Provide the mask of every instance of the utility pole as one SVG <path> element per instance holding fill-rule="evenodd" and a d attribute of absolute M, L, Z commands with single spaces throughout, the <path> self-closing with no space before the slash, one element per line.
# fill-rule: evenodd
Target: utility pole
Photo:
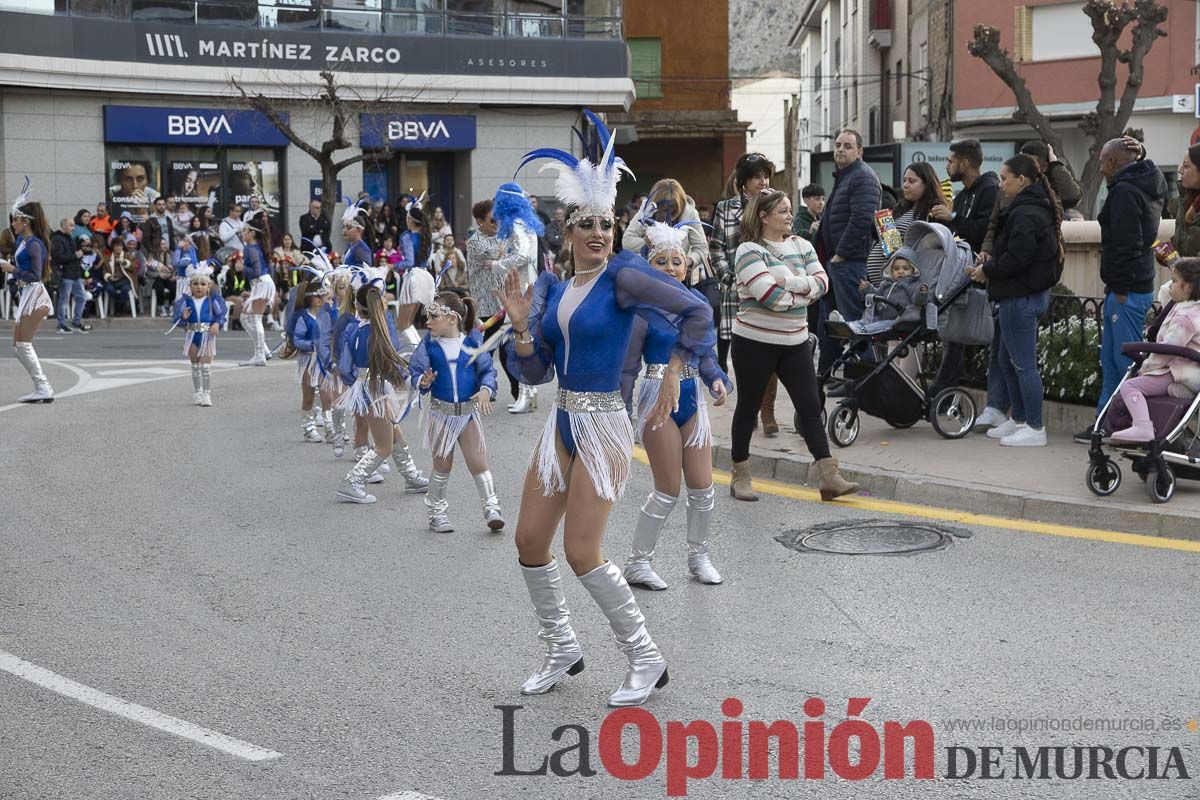
<path fill-rule="evenodd" d="M 799 201 L 798 192 L 797 156 L 798 144 L 798 114 L 799 98 L 798 94 L 792 94 L 790 99 L 784 99 L 785 137 L 785 153 L 784 164 L 785 180 L 784 189 L 794 208 Z"/>

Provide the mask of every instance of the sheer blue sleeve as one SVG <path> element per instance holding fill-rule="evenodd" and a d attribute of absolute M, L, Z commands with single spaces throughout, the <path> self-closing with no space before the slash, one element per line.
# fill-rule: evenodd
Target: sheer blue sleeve
<path fill-rule="evenodd" d="M 353 338 L 351 329 L 348 323 L 338 336 L 336 343 L 337 349 L 337 368 L 344 385 L 349 386 L 355 382 L 356 377 L 353 358 Z"/>
<path fill-rule="evenodd" d="M 490 391 L 493 401 L 498 394 L 497 374 L 491 354 L 487 352 L 481 352 L 476 358 L 474 366 L 479 379 L 480 385 L 486 388 Z M 482 336 L 474 330 L 467 338 L 468 343 L 473 347 L 482 347 Z"/>
<path fill-rule="evenodd" d="M 17 268 L 14 273 L 14 280 L 29 282 L 42 282 L 47 253 L 45 246 L 41 240 L 33 236 L 28 236 L 26 241 L 24 254 L 28 257 L 28 269 L 24 269 L 20 264 L 16 263 Z M 16 262 L 15 255 L 12 261 Z"/>
<path fill-rule="evenodd" d="M 701 379 L 711 391 L 717 383 L 723 383 L 727 393 L 732 393 L 734 387 L 732 382 L 724 371 L 719 367 L 714 353 L 711 351 L 700 359 L 698 367 Z"/>
<path fill-rule="evenodd" d="M 186 301 L 186 296 L 181 296 L 174 302 L 172 310 L 172 320 L 174 325 L 186 324 L 182 316 Z"/>
<path fill-rule="evenodd" d="M 314 351 L 314 332 L 315 322 L 311 321 L 306 314 L 296 314 L 300 319 L 296 324 L 292 343 L 299 352 L 310 353 Z"/>
<path fill-rule="evenodd" d="M 651 268 L 642 258 L 624 250 L 612 260 L 619 270 L 615 276 L 617 302 L 622 308 L 631 309 L 651 326 L 673 330 L 677 338 L 675 351 L 685 364 L 693 366 L 716 345 L 716 333 L 713 323 L 711 306 L 677 281 Z"/>
<path fill-rule="evenodd" d="M 210 300 L 213 311 L 214 322 L 222 327 L 226 324 L 228 312 L 228 307 L 224 298 L 218 293 L 210 291 Z"/>
<path fill-rule="evenodd" d="M 328 313 L 323 308 L 317 315 L 317 335 L 315 341 L 315 351 L 320 365 L 323 372 L 328 373 L 332 370 L 331 349 L 331 337 L 333 323 Z"/>
<path fill-rule="evenodd" d="M 432 386 L 421 389 L 419 385 L 422 376 L 430 367 L 430 361 L 428 350 L 429 335 L 427 332 L 409 359 L 409 380 L 412 387 L 424 394 L 429 392 Z"/>
<path fill-rule="evenodd" d="M 542 318 L 546 311 L 551 287 L 559 281 L 558 277 L 552 272 L 543 272 L 538 278 L 533 289 L 532 307 L 528 321 L 530 334 L 533 339 L 534 352 L 529 357 L 522 357 L 517 353 L 515 339 L 506 343 L 508 368 L 525 384 L 536 385 L 547 383 L 554 379 L 554 350 L 546 341 L 542 328 Z"/>
<path fill-rule="evenodd" d="M 621 391 L 627 408 L 631 408 L 634 385 L 641 367 L 648 330 L 647 322 L 638 316 L 634 321 L 631 333 L 630 344 L 622 371 L 621 386 Z"/>

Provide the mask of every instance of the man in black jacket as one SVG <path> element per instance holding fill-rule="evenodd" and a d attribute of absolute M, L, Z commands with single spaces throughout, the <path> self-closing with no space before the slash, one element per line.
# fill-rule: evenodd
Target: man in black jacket
<path fill-rule="evenodd" d="M 952 181 L 961 182 L 964 187 L 954 198 L 951 210 L 941 203 L 930 210 L 930 218 L 945 225 L 959 238 L 969 243 L 973 252 L 978 256 L 988 231 L 993 209 L 999 197 L 999 177 L 993 172 L 981 173 L 983 155 L 982 144 L 973 138 L 951 142 L 946 172 Z M 960 383 L 963 377 L 965 351 L 962 345 L 947 342 L 943 349 L 943 359 L 929 393 L 934 398 L 940 391 Z M 1007 416 L 992 408 L 989 402 L 989 408 L 982 413 L 979 424 L 984 426 L 1000 424 Z M 989 392 L 989 399 L 1002 396 L 1004 387 L 997 386 L 996 394 Z"/>
<path fill-rule="evenodd" d="M 74 226 L 73 219 L 63 218 L 60 222 L 60 228 L 51 235 L 51 261 L 61 272 L 56 306 L 57 332 L 71 334 L 73 330 L 88 331 L 92 328 L 82 323 L 82 316 L 86 301 L 82 276 L 82 258 L 84 253 L 70 236 Z M 72 297 L 75 303 L 71 326 L 67 325 L 67 313 Z"/>
<path fill-rule="evenodd" d="M 1106 404 L 1132 362 L 1120 353 L 1123 343 L 1142 341 L 1146 316 L 1154 299 L 1156 272 L 1153 245 L 1157 237 L 1167 190 L 1165 178 L 1152 160 L 1138 160 L 1139 154 L 1131 151 L 1122 139 L 1113 139 L 1105 144 L 1100 155 L 1100 172 L 1107 179 L 1108 195 L 1098 217 L 1102 243 L 1100 268 L 1105 290 L 1101 360 L 1103 380 L 1099 409 Z"/>
<path fill-rule="evenodd" d="M 329 218 L 323 213 L 321 202 L 317 200 L 311 200 L 309 208 L 309 213 L 302 215 L 299 220 L 300 235 L 310 240 L 315 246 L 329 248 L 332 244 L 330 237 L 331 225 Z"/>

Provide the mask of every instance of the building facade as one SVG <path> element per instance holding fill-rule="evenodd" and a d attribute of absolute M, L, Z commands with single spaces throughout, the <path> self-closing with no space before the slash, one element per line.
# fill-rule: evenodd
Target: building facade
<path fill-rule="evenodd" d="M 625 4 L 624 22 L 637 98 L 627 113 L 610 113 L 609 120 L 616 127 L 622 156 L 637 176 L 637 181 L 621 182 L 622 201 L 637 191 L 646 191 L 661 177 L 677 178 L 700 206 L 711 205 L 723 197 L 724 182 L 738 156 L 745 152 L 745 122 L 740 122 L 730 103 L 729 3 L 725 0 L 694 0 L 682 14 L 678 4 L 641 2 Z"/>
<path fill-rule="evenodd" d="M 331 136 L 332 117 L 314 98 L 320 92 L 322 71 L 331 72 L 352 111 L 345 134 L 351 146 L 337 156 L 368 155 L 340 173 L 340 193 L 352 197 L 364 189 L 375 199 L 394 203 L 400 193 L 429 192 L 431 204 L 442 206 L 459 233 L 470 227 L 469 206 L 511 177 L 522 153 L 539 146 L 575 147 L 569 128 L 578 121 L 580 107 L 624 111 L 635 97 L 622 26 L 620 0 L 469 0 L 426 0 L 417 4 L 387 0 L 279 0 L 212 3 L 148 0 L 35 0 L 0 4 L 0 182 L 9 198 L 28 174 L 53 221 L 106 198 L 118 213 L 142 214 L 156 195 L 212 207 L 219 218 L 230 203 L 258 198 L 283 230 L 291 230 L 320 186 L 317 163 L 242 100 L 233 83 L 266 96 L 301 138 L 318 146 Z M 532 194 L 552 196 L 553 178 L 533 168 L 518 175 Z"/>
<path fill-rule="evenodd" d="M 1064 140 L 1065 154 L 1078 177 L 1087 161 L 1090 142 L 1078 125 L 1087 113 L 1095 110 L 1098 92 L 1099 52 L 1091 38 L 1091 22 L 1083 13 L 1084 2 L 961 0 L 955 4 L 953 26 L 955 45 L 953 96 L 955 134 L 988 140 L 1033 138 L 1036 134 L 1028 125 L 1014 122 L 1015 101 L 1011 92 L 984 63 L 965 52 L 977 23 L 992 26 L 1000 31 L 1001 46 L 1009 51 L 1041 112 L 1049 117 Z M 1171 178 L 1198 125 L 1194 102 L 1198 79 L 1190 72 L 1198 60 L 1198 5 L 1190 0 L 1164 0 L 1168 8 L 1167 37 L 1158 39 L 1146 58 L 1144 78 L 1129 126 L 1142 129 L 1150 156 Z M 1127 68 L 1118 66 L 1118 95 L 1123 90 Z"/>

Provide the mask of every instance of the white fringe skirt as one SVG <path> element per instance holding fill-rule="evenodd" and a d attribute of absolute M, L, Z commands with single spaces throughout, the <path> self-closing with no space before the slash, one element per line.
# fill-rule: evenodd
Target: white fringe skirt
<path fill-rule="evenodd" d="M 274 280 L 269 274 L 265 274 L 252 281 L 250 295 L 245 302 L 244 309 L 251 314 L 252 304 L 258 300 L 266 300 L 265 311 L 270 313 L 276 297 L 276 288 Z"/>
<path fill-rule="evenodd" d="M 712 429 L 705 395 L 706 389 L 699 377 L 693 376 L 680 379 L 680 403 L 682 412 L 687 401 L 687 393 L 693 393 L 695 403 L 695 413 L 690 417 L 681 419 L 675 414 L 671 415 L 680 429 L 694 416 L 696 423 L 691 434 L 684 443 L 684 448 L 706 448 L 712 446 Z M 636 403 L 637 413 L 637 434 L 640 439 L 644 430 L 647 416 L 657 403 L 662 385 L 662 378 L 645 375 L 640 384 Z"/>
<path fill-rule="evenodd" d="M 190 295 L 190 279 L 186 277 L 180 277 L 176 276 L 176 300 L 186 295 Z"/>
<path fill-rule="evenodd" d="M 331 393 L 334 398 L 338 398 L 347 390 L 335 368 L 329 372 L 322 375 L 320 381 L 320 389 Z"/>
<path fill-rule="evenodd" d="M 394 424 L 398 424 L 407 405 L 408 393 L 407 388 L 398 393 L 394 385 L 387 381 L 383 381 L 382 392 L 372 391 L 370 375 L 366 369 L 360 371 L 354 384 L 347 388 L 334 404 L 334 408 L 343 411 L 348 414 L 388 420 Z"/>
<path fill-rule="evenodd" d="M 316 354 L 312 352 L 299 352 L 296 361 L 297 371 L 296 380 L 297 384 L 315 389 L 321 385 L 322 373 Z"/>
<path fill-rule="evenodd" d="M 44 308 L 49 314 L 53 314 L 53 307 L 50 296 L 43 283 L 39 282 L 28 283 L 20 292 L 16 316 L 18 320 Z"/>
<path fill-rule="evenodd" d="M 210 334 L 210 325 L 205 323 L 192 325 L 188 325 L 186 329 L 187 333 L 184 340 L 183 351 L 183 356 L 191 358 L 191 347 L 197 347 L 199 359 L 214 359 L 216 354 L 216 335 Z M 199 344 L 195 342 L 199 335 Z"/>
<path fill-rule="evenodd" d="M 467 401 L 456 404 L 434 398 L 424 414 L 422 446 L 433 453 L 439 459 L 447 458 L 452 452 L 460 437 L 473 422 L 478 425 L 479 435 L 479 452 L 486 452 L 486 446 L 481 418 L 474 401 Z M 471 409 L 468 414 L 453 413 L 466 407 Z"/>
<path fill-rule="evenodd" d="M 560 387 L 556 400 L 531 459 L 531 463 L 543 487 L 543 494 L 548 497 L 566 491 L 567 485 L 557 454 L 557 443 L 561 437 L 565 448 L 569 436 L 575 447 L 574 457 L 579 459 L 591 480 L 597 495 L 602 499 L 614 502 L 621 497 L 630 474 L 634 440 L 632 427 L 620 392 L 573 392 Z M 566 413 L 570 430 L 566 433 L 558 430 L 559 411 Z"/>

